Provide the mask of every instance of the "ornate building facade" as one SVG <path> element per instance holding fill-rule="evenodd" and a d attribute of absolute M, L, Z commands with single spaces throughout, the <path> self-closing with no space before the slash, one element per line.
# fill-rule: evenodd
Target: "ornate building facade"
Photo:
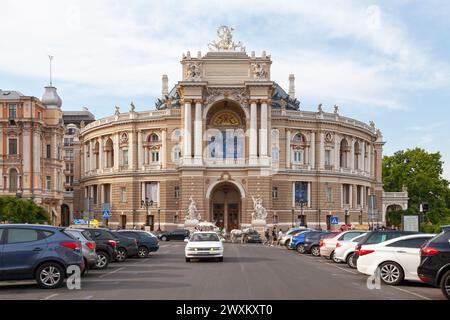
<path fill-rule="evenodd" d="M 56 92 L 56 88 L 50 85 L 46 87 L 42 100 L 32 96 L 26 96 L 17 91 L 0 91 L 0 196 L 15 196 L 32 199 L 48 211 L 54 225 L 61 224 L 60 213 L 63 196 L 63 162 L 62 147 L 64 131 L 61 108 L 61 100 Z"/>
<path fill-rule="evenodd" d="M 368 124 L 340 115 L 338 105 L 329 114 L 319 105 L 316 112 L 303 110 L 295 96 L 294 76 L 290 74 L 288 93 L 271 79 L 271 56 L 263 52 L 261 56 L 246 53 L 242 44 L 233 42 L 230 28 L 220 27 L 217 40 L 210 44 L 210 51 L 205 55 L 198 54 L 194 57 L 188 52 L 181 57 L 182 79 L 169 91 L 167 75 L 162 77 L 162 97 L 158 100 L 154 111 L 136 112 L 133 104 L 129 112 L 122 113 L 118 106 L 114 115 L 93 122 L 81 128 L 78 146 L 75 151 L 75 161 L 80 164 L 79 178 L 80 188 L 75 193 L 76 204 L 82 211 L 88 198 L 92 199 L 96 219 L 101 219 L 100 212 L 105 202 L 111 210 L 110 226 L 132 227 L 146 225 L 155 230 L 159 228 L 167 230 L 183 226 L 190 198 L 195 199 L 201 217 L 229 230 L 251 225 L 255 198 L 260 199 L 268 214 L 266 220 L 267 225 L 275 224 L 285 228 L 297 223 L 313 227 L 330 228 L 330 216 L 338 216 L 341 223 L 361 224 L 369 222 L 368 203 L 371 195 L 375 196 L 377 207 L 381 208 L 383 193 L 381 174 L 383 136 L 373 123 Z M 380 215 L 380 224 L 385 216 Z"/>

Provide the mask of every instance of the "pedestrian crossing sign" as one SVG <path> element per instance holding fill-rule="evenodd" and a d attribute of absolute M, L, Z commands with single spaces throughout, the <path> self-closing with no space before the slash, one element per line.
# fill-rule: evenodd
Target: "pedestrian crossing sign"
<path fill-rule="evenodd" d="M 330 224 L 335 225 L 339 224 L 339 220 L 338 216 L 333 216 L 331 217 L 330 218 Z"/>

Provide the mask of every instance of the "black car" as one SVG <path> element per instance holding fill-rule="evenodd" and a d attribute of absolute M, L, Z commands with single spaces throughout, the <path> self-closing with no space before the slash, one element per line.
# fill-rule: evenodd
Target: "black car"
<path fill-rule="evenodd" d="M 97 261 L 96 268 L 99 269 L 106 269 L 109 263 L 115 259 L 117 252 L 117 246 L 120 242 L 117 237 L 114 236 L 110 230 L 99 228 L 85 228 L 85 230 L 89 232 L 89 234 L 93 240 L 96 244 Z"/>
<path fill-rule="evenodd" d="M 189 230 L 183 229 L 177 229 L 172 231 L 161 233 L 158 237 L 159 239 L 163 241 L 178 240 L 183 240 L 187 238 L 189 238 L 190 233 Z"/>
<path fill-rule="evenodd" d="M 312 233 L 305 236 L 305 240 L 303 245 L 304 247 L 304 253 L 309 253 L 316 257 L 320 256 L 320 241 L 325 238 L 333 236 L 338 234 L 338 232 L 321 232 L 319 233 Z"/>
<path fill-rule="evenodd" d="M 450 299 L 450 229 L 443 229 L 443 232 L 430 240 L 421 248 L 421 261 L 417 271 L 420 279 L 425 282 L 438 287 L 440 286 L 443 293 L 447 299 Z"/>
<path fill-rule="evenodd" d="M 255 230 L 250 230 L 248 233 L 244 234 L 243 238 L 243 242 L 246 243 L 262 243 L 261 235 Z"/>
<path fill-rule="evenodd" d="M 385 241 L 408 235 L 418 234 L 418 232 L 405 231 L 395 230 L 373 230 L 375 231 L 368 232 L 365 236 L 361 238 L 357 245 L 353 254 L 347 258 L 347 262 L 350 267 L 356 269 L 357 267 L 357 261 L 359 257 L 359 251 L 363 245 L 377 244 Z"/>
<path fill-rule="evenodd" d="M 127 237 L 131 238 L 136 239 L 138 248 L 137 256 L 141 258 L 147 257 L 150 252 L 156 252 L 159 248 L 159 242 L 157 237 L 148 232 L 144 231 L 136 230 L 119 230 L 118 233 L 122 234 Z"/>
<path fill-rule="evenodd" d="M 128 257 L 133 257 L 138 255 L 138 243 L 136 238 L 130 237 L 127 236 L 122 233 L 113 230 L 112 234 L 119 240 L 116 251 L 117 251 L 115 258 L 116 261 L 121 262 L 125 261 Z"/>

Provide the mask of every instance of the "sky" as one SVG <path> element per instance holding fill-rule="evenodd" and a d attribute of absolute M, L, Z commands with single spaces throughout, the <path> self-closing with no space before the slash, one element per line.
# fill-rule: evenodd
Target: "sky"
<path fill-rule="evenodd" d="M 340 105 L 340 114 L 366 122 L 373 120 L 382 131 L 386 143 L 384 149 L 386 156 L 407 148 L 421 147 L 430 152 L 441 152 L 444 162 L 444 177 L 450 180 L 450 0 L 334 1 L 216 1 L 208 0 L 172 1 L 127 0 L 52 1 L 1 0 L 0 90 L 17 90 L 27 95 L 41 97 L 44 86 L 49 83 L 49 55 L 53 56 L 53 81 L 63 101 L 63 110 L 79 110 L 85 106 L 98 118 L 113 114 L 115 105 L 120 106 L 123 112 L 128 111 L 130 102 L 134 102 L 137 111 L 154 109 L 154 102 L 161 94 L 161 75 L 168 74 L 170 88 L 181 79 L 180 57 L 187 51 L 207 53 L 207 44 L 216 38 L 216 29 L 224 24 L 234 28 L 234 40 L 243 42 L 249 54 L 254 50 L 258 56 L 264 50 L 272 57 L 271 78 L 287 90 L 289 73 L 295 74 L 296 94 L 303 110 L 316 110 L 319 103 L 323 103 L 324 111 L 331 111 L 334 104 Z"/>

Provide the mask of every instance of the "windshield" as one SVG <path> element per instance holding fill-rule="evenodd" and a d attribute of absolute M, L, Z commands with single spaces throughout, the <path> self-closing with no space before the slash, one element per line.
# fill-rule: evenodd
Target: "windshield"
<path fill-rule="evenodd" d="M 193 235 L 190 240 L 192 242 L 197 242 L 214 241 L 221 241 L 216 233 L 199 233 Z"/>

